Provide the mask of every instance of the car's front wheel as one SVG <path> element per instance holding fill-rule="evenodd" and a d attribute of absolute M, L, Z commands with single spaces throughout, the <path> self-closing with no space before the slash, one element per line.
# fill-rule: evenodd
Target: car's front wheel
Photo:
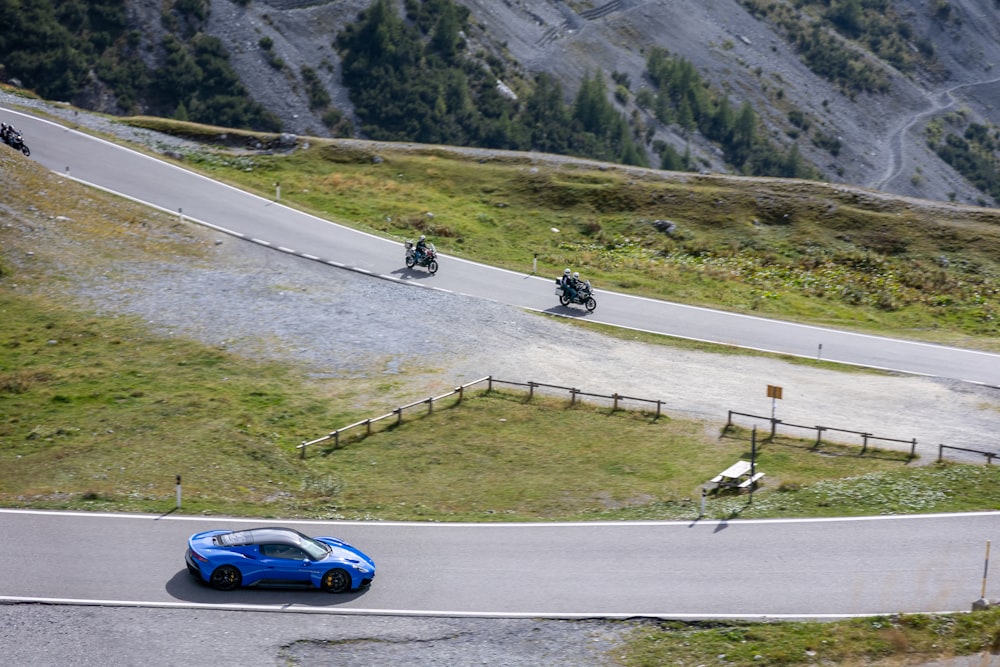
<path fill-rule="evenodd" d="M 212 573 L 210 579 L 210 584 L 215 588 L 219 590 L 226 591 L 234 590 L 240 586 L 242 581 L 242 576 L 240 572 L 236 567 L 228 565 L 224 565 L 215 569 Z"/>
<path fill-rule="evenodd" d="M 321 585 L 323 590 L 332 593 L 341 593 L 348 592 L 351 588 L 352 581 L 349 574 L 345 569 L 337 568 L 329 571 L 324 574 Z"/>

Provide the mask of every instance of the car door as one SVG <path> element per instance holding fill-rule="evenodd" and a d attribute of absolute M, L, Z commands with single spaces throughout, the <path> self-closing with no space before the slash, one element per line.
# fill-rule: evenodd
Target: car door
<path fill-rule="evenodd" d="M 260 549 L 262 565 L 265 573 L 261 583 L 293 585 L 308 585 L 310 581 L 310 575 L 312 571 L 312 563 L 308 558 L 305 552 L 293 545 L 281 544 L 261 544 Z"/>

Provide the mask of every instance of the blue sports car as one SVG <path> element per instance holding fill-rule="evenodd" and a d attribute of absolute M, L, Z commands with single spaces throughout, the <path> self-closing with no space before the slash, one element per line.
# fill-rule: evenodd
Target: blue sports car
<path fill-rule="evenodd" d="M 214 530 L 197 533 L 189 538 L 185 559 L 189 572 L 199 580 L 221 590 L 228 591 L 244 586 L 288 586 L 320 589 L 335 593 L 353 591 L 369 586 L 375 574 L 375 562 L 361 551 L 338 539 L 330 537 L 309 537 L 293 529 L 281 527 L 269 527 L 234 531 Z"/>

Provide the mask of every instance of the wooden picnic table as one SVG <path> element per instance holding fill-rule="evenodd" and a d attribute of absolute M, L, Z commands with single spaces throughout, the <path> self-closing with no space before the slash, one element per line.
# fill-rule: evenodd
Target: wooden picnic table
<path fill-rule="evenodd" d="M 744 460 L 740 460 L 721 472 L 710 480 L 719 487 L 733 487 L 746 488 L 754 484 L 765 475 L 763 472 L 753 471 L 753 467 L 750 462 Z"/>

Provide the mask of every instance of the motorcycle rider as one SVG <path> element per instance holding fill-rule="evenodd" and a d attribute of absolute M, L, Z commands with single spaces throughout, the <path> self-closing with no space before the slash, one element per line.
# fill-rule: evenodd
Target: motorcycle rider
<path fill-rule="evenodd" d="M 578 290 L 577 285 L 573 278 L 570 268 L 566 268 L 560 281 L 560 285 L 564 291 L 572 301 L 577 298 Z"/>
<path fill-rule="evenodd" d="M 414 250 L 416 263 L 422 262 L 426 254 L 427 248 L 426 235 L 421 235 L 418 241 L 415 246 Z"/>

